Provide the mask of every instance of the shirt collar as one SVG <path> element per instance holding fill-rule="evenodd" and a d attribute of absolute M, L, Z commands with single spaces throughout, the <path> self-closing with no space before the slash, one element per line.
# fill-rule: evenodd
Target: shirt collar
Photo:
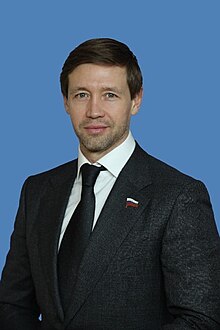
<path fill-rule="evenodd" d="M 104 166 L 113 176 L 117 178 L 122 169 L 132 154 L 135 148 L 136 144 L 131 132 L 129 130 L 128 138 L 127 136 L 126 140 L 114 149 L 101 158 L 95 163 L 92 165 L 100 166 Z M 82 153 L 79 146 L 78 157 L 78 165 L 77 178 L 79 178 L 80 170 L 81 166 L 85 163 L 87 163 L 91 164 L 87 159 Z"/>

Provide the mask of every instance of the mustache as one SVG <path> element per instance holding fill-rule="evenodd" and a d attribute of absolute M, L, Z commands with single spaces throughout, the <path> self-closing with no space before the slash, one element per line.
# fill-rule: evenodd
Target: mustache
<path fill-rule="evenodd" d="M 95 124 L 99 125 L 101 124 L 107 126 L 112 126 L 112 122 L 110 120 L 96 119 L 87 119 L 83 121 L 82 121 L 79 126 L 82 127 L 87 126 L 92 124 L 93 125 L 97 125 Z"/>

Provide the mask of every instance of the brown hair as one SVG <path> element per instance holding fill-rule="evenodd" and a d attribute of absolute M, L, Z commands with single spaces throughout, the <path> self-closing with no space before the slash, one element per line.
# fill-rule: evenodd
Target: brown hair
<path fill-rule="evenodd" d="M 71 51 L 64 64 L 60 75 L 61 91 L 64 96 L 68 97 L 68 78 L 70 73 L 78 66 L 82 64 L 91 63 L 101 65 L 115 66 L 126 67 L 127 75 L 127 81 L 132 99 L 139 93 L 142 87 L 143 80 L 140 68 L 138 64 L 137 60 L 135 56 L 128 47 L 128 46 L 123 43 L 113 39 L 107 38 L 94 38 L 86 41 L 81 44 L 72 51 Z"/>

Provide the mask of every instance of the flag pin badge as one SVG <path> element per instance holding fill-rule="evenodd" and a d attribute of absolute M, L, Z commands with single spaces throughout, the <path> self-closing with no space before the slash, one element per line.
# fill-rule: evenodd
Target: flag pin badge
<path fill-rule="evenodd" d="M 132 198 L 127 198 L 126 201 L 126 208 L 131 207 L 137 208 L 139 206 L 139 202 L 135 200 Z"/>

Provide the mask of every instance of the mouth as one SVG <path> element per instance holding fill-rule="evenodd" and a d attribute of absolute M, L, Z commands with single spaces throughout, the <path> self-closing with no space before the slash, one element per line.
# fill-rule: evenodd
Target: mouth
<path fill-rule="evenodd" d="M 105 132 L 108 128 L 110 126 L 108 126 L 104 124 L 94 124 L 96 125 L 92 124 L 94 125 L 88 125 L 83 128 L 85 129 L 87 133 L 92 134 L 99 134 Z"/>

